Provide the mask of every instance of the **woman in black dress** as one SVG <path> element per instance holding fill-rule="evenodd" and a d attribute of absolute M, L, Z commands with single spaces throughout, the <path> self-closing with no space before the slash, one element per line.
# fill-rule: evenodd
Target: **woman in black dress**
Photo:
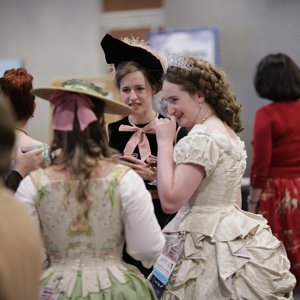
<path fill-rule="evenodd" d="M 121 101 L 130 106 L 133 110 L 133 114 L 118 121 L 108 125 L 109 143 L 111 147 L 117 150 L 121 154 L 120 159 L 125 164 L 131 167 L 143 178 L 147 188 L 152 196 L 155 214 L 162 229 L 175 215 L 164 214 L 158 197 L 157 188 L 155 184 L 156 174 L 156 169 L 151 165 L 157 154 L 157 145 L 154 122 L 156 118 L 164 117 L 153 108 L 153 100 L 155 95 L 160 92 L 162 85 L 162 79 L 164 72 L 165 64 L 161 57 L 151 48 L 142 41 L 132 40 L 117 40 L 107 33 L 102 40 L 101 44 L 108 64 L 113 64 L 115 71 L 115 81 L 120 93 L 120 97 Z M 124 252 L 124 259 L 125 261 L 138 267 L 145 276 L 149 275 L 151 269 L 145 269 L 139 262 L 135 261 Z M 186 130 L 182 128 L 178 128 L 177 140 L 186 135 Z"/>

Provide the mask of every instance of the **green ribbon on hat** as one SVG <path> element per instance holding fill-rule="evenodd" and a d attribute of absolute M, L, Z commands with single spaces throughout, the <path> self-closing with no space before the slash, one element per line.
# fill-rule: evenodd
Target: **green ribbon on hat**
<path fill-rule="evenodd" d="M 91 82 L 75 79 L 70 79 L 72 80 L 68 80 L 62 83 L 62 86 L 66 88 L 75 89 L 90 92 L 95 94 L 99 94 L 102 96 L 107 96 L 108 94 L 108 92 L 107 92 L 100 87 Z"/>

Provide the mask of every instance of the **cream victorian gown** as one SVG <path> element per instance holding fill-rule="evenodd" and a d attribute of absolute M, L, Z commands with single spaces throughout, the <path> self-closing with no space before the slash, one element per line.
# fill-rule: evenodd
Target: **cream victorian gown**
<path fill-rule="evenodd" d="M 164 229 L 165 235 L 177 235 L 184 240 L 184 250 L 175 268 L 162 299 L 210 300 L 231 299 L 265 300 L 270 299 L 292 299 L 292 291 L 295 284 L 295 277 L 289 272 L 290 264 L 283 246 L 272 234 L 266 220 L 260 215 L 256 215 L 242 210 L 236 205 L 237 197 L 241 187 L 241 182 L 246 166 L 246 154 L 243 141 L 235 142 L 219 132 L 210 130 L 202 125 L 195 125 L 188 135 L 181 139 L 176 145 L 174 151 L 174 160 L 176 164 L 189 163 L 203 166 L 206 172 L 206 176 L 186 205 L 180 209 L 176 216 Z"/>

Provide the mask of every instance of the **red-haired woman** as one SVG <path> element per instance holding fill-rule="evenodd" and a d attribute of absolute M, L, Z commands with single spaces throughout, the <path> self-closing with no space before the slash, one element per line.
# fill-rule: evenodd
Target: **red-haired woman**
<path fill-rule="evenodd" d="M 3 77 L 0 78 L 0 90 L 5 95 L 12 107 L 16 120 L 16 129 L 15 127 L 16 140 L 13 153 L 13 161 L 11 165 L 10 172 L 6 180 L 6 185 L 13 190 L 16 190 L 21 180 L 25 176 L 31 171 L 38 168 L 39 164 L 42 162 L 43 158 L 47 158 L 47 152 L 48 146 L 45 144 L 29 136 L 26 129 L 28 122 L 33 115 L 36 107 L 35 96 L 31 93 L 32 87 L 33 77 L 25 68 L 9 69 L 5 71 Z"/>

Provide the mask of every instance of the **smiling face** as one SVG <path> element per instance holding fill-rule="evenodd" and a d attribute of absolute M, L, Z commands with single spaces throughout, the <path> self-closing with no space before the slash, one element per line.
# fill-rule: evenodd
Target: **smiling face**
<path fill-rule="evenodd" d="M 133 115 L 142 117 L 146 116 L 153 111 L 152 106 L 152 101 L 153 91 L 149 83 L 141 71 L 135 71 L 124 76 L 120 81 L 120 97 L 122 102 L 130 106 L 134 112 L 133 111 Z"/>
<path fill-rule="evenodd" d="M 204 97 L 196 94 L 192 95 L 185 91 L 183 89 L 181 86 L 167 81 L 165 80 L 163 84 L 163 94 L 168 104 L 168 115 L 170 116 L 174 115 L 179 125 L 179 126 L 189 128 L 193 127 L 197 122 L 199 116 L 200 108 L 200 103 L 204 102 Z"/>

